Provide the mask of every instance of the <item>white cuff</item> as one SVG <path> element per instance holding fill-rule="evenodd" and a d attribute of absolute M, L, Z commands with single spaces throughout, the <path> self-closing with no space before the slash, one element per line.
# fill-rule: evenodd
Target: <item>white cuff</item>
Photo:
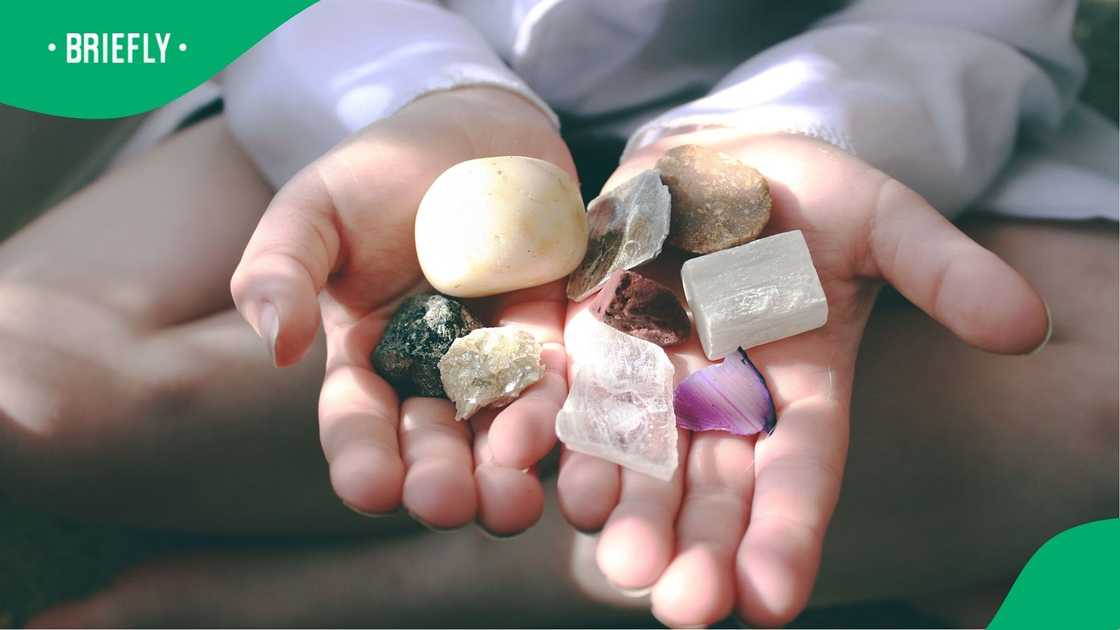
<path fill-rule="evenodd" d="M 322 0 L 288 21 L 230 66 L 222 75 L 226 114 L 232 132 L 274 187 L 279 187 L 298 171 L 350 135 L 377 120 L 388 117 L 417 98 L 431 92 L 467 86 L 493 86 L 509 90 L 533 102 L 558 125 L 556 115 L 492 51 L 468 21 L 431 3 L 400 0 Z"/>
<path fill-rule="evenodd" d="M 622 160 L 627 159 L 632 153 L 652 144 L 667 136 L 711 129 L 733 129 L 745 135 L 780 134 L 784 133 L 805 136 L 825 142 L 853 155 L 857 154 L 846 131 L 826 123 L 809 111 L 776 105 L 749 110 L 720 113 L 690 113 L 686 111 L 675 110 L 642 126 L 629 138 L 622 155 Z"/>
<path fill-rule="evenodd" d="M 1056 128 L 1061 122 L 1068 98 L 1063 85 L 1076 85 L 1078 63 L 1059 43 L 1039 48 L 1053 51 L 1050 59 L 1039 60 L 987 34 L 943 24 L 924 16 L 927 22 L 886 19 L 841 24 L 835 20 L 760 53 L 731 72 L 706 97 L 667 112 L 640 128 L 627 144 L 627 154 L 672 133 L 711 127 L 731 127 L 744 134 L 793 133 L 818 138 L 866 161 L 914 189 L 945 214 L 953 216 L 978 199 L 1008 161 L 1020 131 Z M 927 7 L 927 3 L 897 3 L 885 1 L 859 3 L 884 7 Z M 1058 41 L 1066 11 L 1057 11 L 1051 22 Z"/>

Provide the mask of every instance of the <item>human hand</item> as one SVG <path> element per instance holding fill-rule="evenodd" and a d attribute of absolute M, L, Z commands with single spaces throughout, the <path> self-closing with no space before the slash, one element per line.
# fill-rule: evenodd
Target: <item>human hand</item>
<path fill-rule="evenodd" d="M 261 220 L 230 282 L 236 307 L 267 344 L 277 366 L 293 365 L 309 349 L 321 319 L 327 339 L 326 371 L 319 403 L 320 436 L 334 489 L 343 502 L 362 513 L 387 513 L 402 505 L 417 518 L 436 528 L 458 527 L 476 518 L 493 533 L 512 534 L 527 528 L 541 515 L 543 497 L 532 467 L 555 444 L 551 425 L 564 396 L 563 353 L 558 345 L 564 310 L 563 288 L 559 282 L 471 303 L 472 310 L 490 321 L 523 325 L 545 343 L 546 376 L 532 390 L 499 413 L 483 411 L 468 424 L 456 422 L 450 402 L 427 398 L 401 399 L 371 368 L 370 355 L 400 299 L 426 288 L 416 257 L 413 227 L 418 203 L 433 180 L 449 167 L 464 160 L 497 155 L 522 155 L 550 161 L 576 176 L 568 150 L 543 112 L 512 92 L 491 88 L 463 88 L 424 96 L 389 118 L 373 124 L 301 171 L 277 193 Z"/>
<path fill-rule="evenodd" d="M 823 328 L 751 349 L 749 354 L 768 382 L 779 417 L 773 435 L 747 438 L 720 432 L 680 433 L 680 466 L 668 484 L 579 453 L 563 453 L 559 483 L 561 507 L 574 526 L 588 531 L 602 529 L 597 551 L 598 566 L 615 586 L 631 591 L 650 589 L 652 612 L 669 625 L 709 625 L 734 611 L 753 625 L 774 626 L 789 622 L 807 603 L 817 571 L 824 534 L 839 494 L 846 454 L 853 371 L 862 333 L 879 287 L 886 281 L 965 342 L 995 353 L 1026 353 L 1047 339 L 1049 322 L 1045 305 L 1028 282 L 993 254 L 967 238 L 915 193 L 860 160 L 821 142 L 790 135 L 742 137 L 729 130 L 710 130 L 668 137 L 630 157 L 611 178 L 608 188 L 652 166 L 663 152 L 679 144 L 700 144 L 733 155 L 766 175 L 773 199 L 772 217 L 764 235 L 802 229 L 829 302 L 829 320 Z M 667 349 L 680 378 L 708 364 L 694 335 L 687 343 Z M 679 290 L 681 257 L 666 254 L 649 266 L 649 273 Z"/>

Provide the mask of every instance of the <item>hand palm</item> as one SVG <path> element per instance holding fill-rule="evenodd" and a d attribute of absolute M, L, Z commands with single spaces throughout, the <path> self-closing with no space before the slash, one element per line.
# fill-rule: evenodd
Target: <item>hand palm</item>
<path fill-rule="evenodd" d="M 785 623 L 807 603 L 816 571 L 825 529 L 838 497 L 847 448 L 849 404 L 857 349 L 879 285 L 887 278 L 914 302 L 970 343 L 995 351 L 1024 352 L 1041 342 L 1047 325 L 1044 307 L 1025 281 L 993 255 L 968 240 L 912 192 L 857 159 L 825 145 L 795 136 L 740 138 L 726 132 L 704 132 L 674 137 L 629 159 L 611 180 L 616 183 L 649 166 L 671 145 L 694 142 L 736 155 L 763 172 L 770 182 L 775 207 L 766 234 L 802 229 L 829 302 L 829 318 L 825 327 L 749 350 L 752 359 L 767 378 L 779 416 L 774 434 L 751 439 L 718 432 L 680 433 L 681 467 L 668 485 L 578 454 L 566 453 L 560 483 L 562 505 L 572 523 L 589 530 L 604 526 L 597 553 L 599 566 L 613 583 L 627 589 L 652 588 L 653 612 L 669 624 L 712 624 L 735 609 L 749 621 L 769 626 Z M 694 336 L 685 345 L 667 350 L 678 367 L 677 380 L 708 364 Z M 681 259 L 670 254 L 650 265 L 648 272 L 679 289 Z"/>
<path fill-rule="evenodd" d="M 458 162 L 485 156 L 514 154 L 542 158 L 573 171 L 566 148 L 539 111 L 511 94 L 481 90 L 444 92 L 421 99 L 392 118 L 371 126 L 300 173 L 274 199 L 250 243 L 233 281 L 234 298 L 242 312 L 271 343 L 277 365 L 295 363 L 311 344 L 321 317 L 327 340 L 327 365 L 319 407 L 321 439 L 335 490 L 346 504 L 364 513 L 385 513 L 403 504 L 414 516 L 435 527 L 458 527 L 478 517 L 486 528 L 505 535 L 523 530 L 539 517 L 543 499 L 538 480 L 526 471 L 553 447 L 552 419 L 564 396 L 562 350 L 546 345 L 559 340 L 563 314 L 563 290 L 559 283 L 472 302 L 467 305 L 486 322 L 522 324 L 546 343 L 545 361 L 550 370 L 540 385 L 499 413 L 483 411 L 468 423 L 455 422 L 450 402 L 427 398 L 399 400 L 392 387 L 372 370 L 369 358 L 398 302 L 405 296 L 427 288 L 417 262 L 412 228 L 418 202 L 437 175 Z M 270 307 L 278 322 L 268 323 Z"/>

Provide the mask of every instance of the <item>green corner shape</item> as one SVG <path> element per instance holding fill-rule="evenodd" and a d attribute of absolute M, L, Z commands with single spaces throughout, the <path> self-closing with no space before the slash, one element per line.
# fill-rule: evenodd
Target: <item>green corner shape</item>
<path fill-rule="evenodd" d="M 1120 629 L 1120 519 L 1109 519 L 1084 524 L 1063 532 L 1046 542 L 1028 561 L 989 626 L 995 630 L 1025 628 Z"/>
<path fill-rule="evenodd" d="M 114 118 L 144 113 L 167 103 L 214 76 L 284 22 L 312 4 L 315 0 L 13 0 L 0 4 L 0 104 L 50 115 L 77 118 Z M 129 52 L 128 37 L 134 36 L 137 48 Z M 86 51 L 85 37 L 91 37 L 92 50 Z"/>

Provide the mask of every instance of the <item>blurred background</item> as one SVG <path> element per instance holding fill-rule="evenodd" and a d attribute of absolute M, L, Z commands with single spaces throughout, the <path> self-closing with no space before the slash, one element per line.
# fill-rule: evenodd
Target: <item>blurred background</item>
<path fill-rule="evenodd" d="M 161 551 L 185 548 L 208 541 L 190 537 L 126 530 L 80 522 L 22 508 L 0 494 L 0 628 L 19 626 L 30 615 L 54 603 L 85 594 L 106 583 L 123 568 Z M 137 129 L 144 117 L 88 121 L 43 116 L 0 105 L 0 238 L 4 238 L 95 176 L 109 161 L 118 147 Z M 1083 0 L 1079 8 L 1075 36 L 1089 63 L 1090 72 L 1081 99 L 1114 121 L 1117 117 L 1118 87 L 1118 0 Z M 864 605 L 808 610 L 794 626 L 868 626 L 943 626 L 943 621 L 899 602 L 870 602 Z M 595 625 L 596 619 L 556 619 L 556 625 Z M 656 625 L 652 616 L 647 624 Z"/>

